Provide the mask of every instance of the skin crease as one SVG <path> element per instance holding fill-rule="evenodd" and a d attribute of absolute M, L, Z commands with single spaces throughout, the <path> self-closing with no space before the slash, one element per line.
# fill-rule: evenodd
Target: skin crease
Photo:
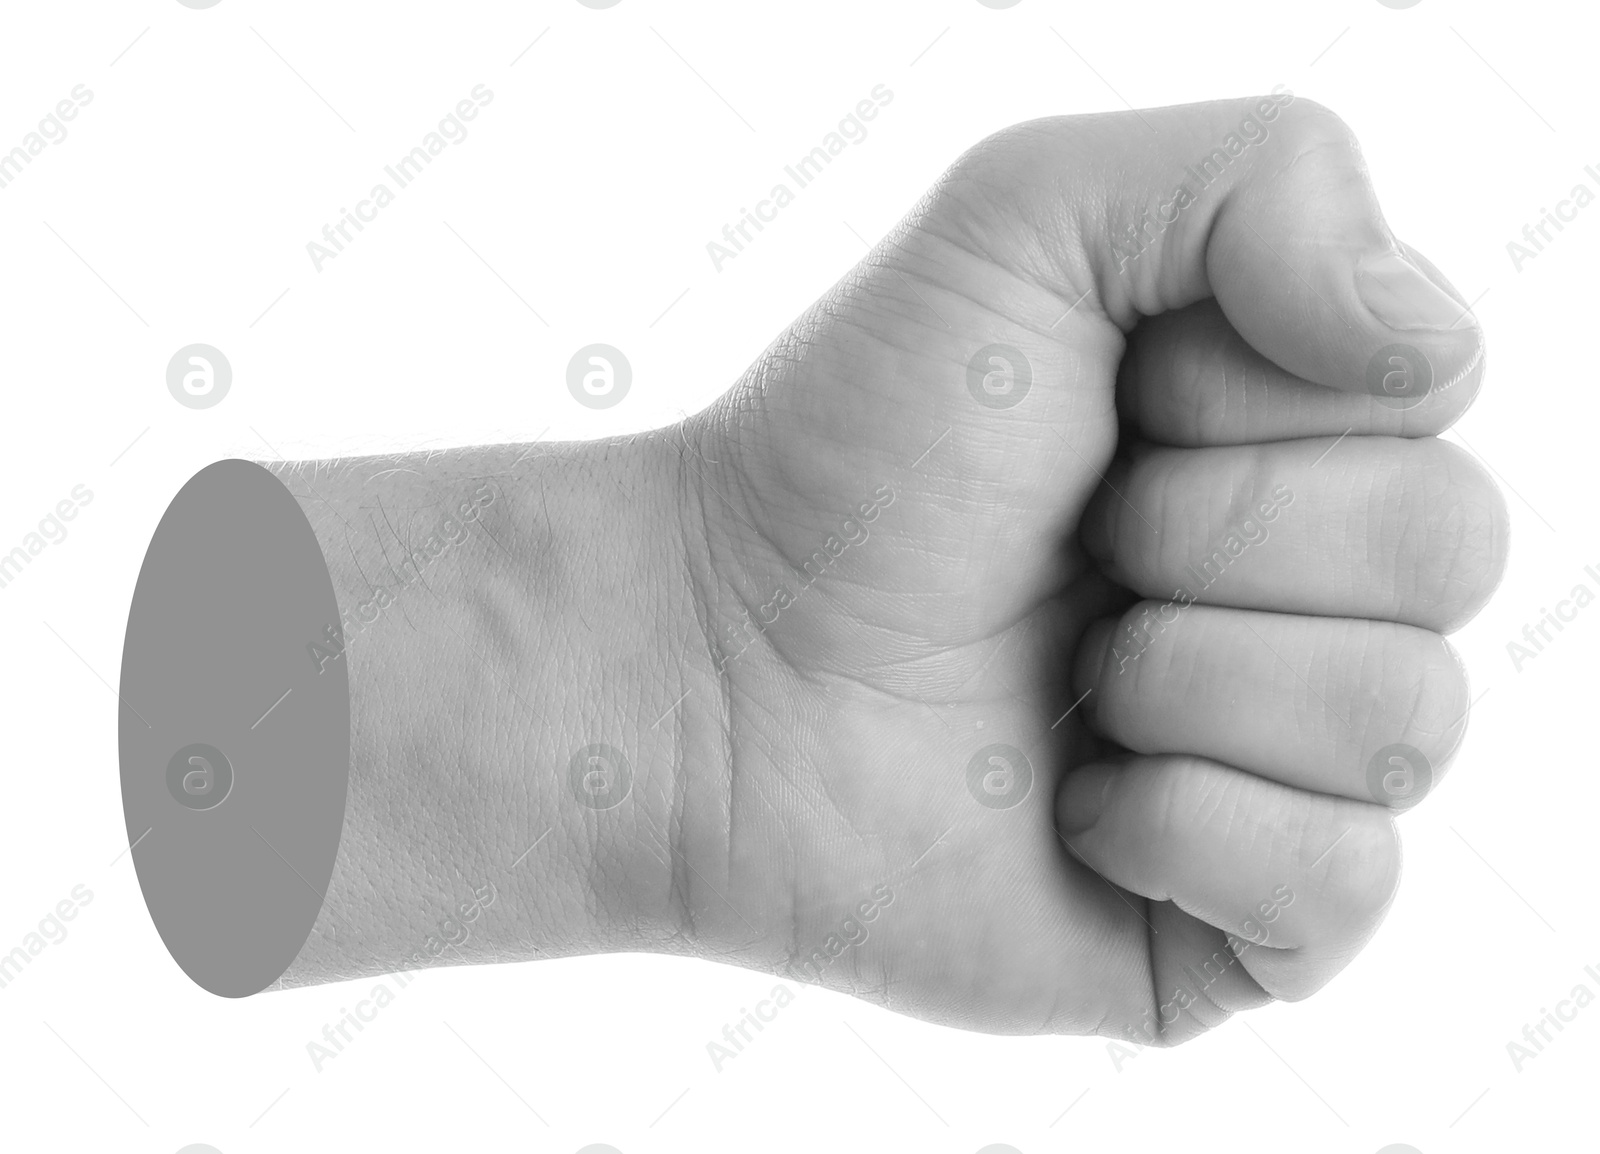
<path fill-rule="evenodd" d="M 1483 379 L 1483 339 L 1459 295 L 1387 230 L 1350 132 L 1325 108 L 1283 96 L 1030 123 L 970 149 L 874 251 L 788 328 L 717 405 L 675 427 L 627 440 L 278 467 L 321 539 L 342 605 L 392 586 L 396 607 L 349 641 L 353 757 L 345 836 L 322 918 L 283 986 L 417 965 L 502 961 L 622 949 L 692 954 L 811 980 L 935 1022 L 1000 1033 L 1092 1033 L 1178 1043 L 1269 999 L 1307 997 L 1347 964 L 1376 930 L 1399 879 L 1393 815 L 1370 791 L 1368 763 L 1397 742 L 1421 751 L 1435 786 L 1466 729 L 1466 676 L 1441 634 L 1469 620 L 1498 582 L 1507 550 L 1505 506 L 1481 469 L 1437 436 L 1465 410 Z M 1248 117 L 1262 130 L 1217 181 L 1131 257 L 1123 237 Z M 414 585 L 382 570 L 463 494 L 488 483 L 496 496 Z M 1405 408 L 1365 391 L 1375 350 L 1398 342 L 1421 351 L 1440 386 Z M 581 804 L 569 773 L 575 753 L 598 742 L 623 753 L 632 776 L 627 798 L 607 810 Z M 1032 384 L 1009 408 L 981 404 L 969 388 L 968 363 L 989 344 L 1021 352 Z M 1398 252 L 1418 271 L 1421 329 L 1363 285 L 1362 258 Z M 499 896 L 460 944 L 428 945 L 441 911 L 489 880 Z M 1237 534 L 1250 540 L 1214 582 L 1174 603 L 1196 565 Z M 984 778 L 990 745 L 1023 751 L 1025 776 Z M 1162 625 L 1130 656 L 1128 627 L 1161 610 Z"/>

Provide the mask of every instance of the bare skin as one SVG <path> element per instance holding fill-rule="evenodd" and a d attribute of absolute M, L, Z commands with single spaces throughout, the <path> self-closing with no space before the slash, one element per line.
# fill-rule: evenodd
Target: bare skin
<path fill-rule="evenodd" d="M 1508 519 L 1495 487 L 1467 456 L 1436 437 L 1470 404 L 1483 375 L 1483 339 L 1460 296 L 1386 228 L 1350 133 L 1326 108 L 1282 97 L 1021 124 L 966 153 L 890 236 L 779 338 L 717 405 L 676 427 L 624 442 L 516 447 L 279 468 L 314 522 L 344 606 L 388 589 L 392 604 L 348 639 L 354 733 L 347 829 L 321 921 L 283 983 L 296 985 L 425 964 L 506 961 L 615 949 L 684 952 L 812 980 L 929 1020 L 1000 1033 L 1100 1033 L 1166 1044 L 1191 1038 L 1240 1009 L 1311 995 L 1360 951 L 1392 901 L 1401 859 L 1392 809 L 1368 768 L 1389 745 L 1420 752 L 1434 786 L 1463 737 L 1469 700 L 1464 674 L 1443 636 L 1482 607 L 1504 568 Z M 1427 360 L 1434 386 L 1412 404 L 1369 392 L 1369 363 L 1396 343 Z M 483 485 L 477 518 L 410 583 L 386 566 Z M 1207 186 L 1190 169 L 1231 134 L 1250 137 Z"/>

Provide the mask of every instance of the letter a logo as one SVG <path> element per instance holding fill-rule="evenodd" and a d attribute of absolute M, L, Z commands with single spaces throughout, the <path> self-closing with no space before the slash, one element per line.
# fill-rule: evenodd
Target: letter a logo
<path fill-rule="evenodd" d="M 1009 345 L 991 344 L 980 349 L 970 358 L 967 368 L 967 380 L 969 392 L 977 402 L 987 408 L 1004 409 L 1017 405 L 1025 398 L 1032 384 L 1031 365 L 1021 351 Z"/>

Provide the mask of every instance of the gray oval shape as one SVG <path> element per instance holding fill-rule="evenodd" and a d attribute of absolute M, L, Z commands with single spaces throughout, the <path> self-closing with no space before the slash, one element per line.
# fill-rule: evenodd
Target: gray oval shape
<path fill-rule="evenodd" d="M 169 762 L 166 777 L 168 790 L 179 803 L 187 808 L 200 810 L 213 808 L 225 801 L 231 790 L 233 777 L 231 765 L 225 755 L 211 745 L 195 744 L 180 749 Z"/>
<path fill-rule="evenodd" d="M 322 907 L 342 832 L 349 763 L 349 694 L 346 661 L 318 661 L 312 643 L 328 648 L 327 626 L 342 620 L 321 548 L 295 497 L 271 472 L 251 462 L 227 459 L 199 471 L 174 497 L 151 538 L 130 607 L 120 678 L 119 741 L 123 806 L 134 865 L 149 913 L 174 960 L 202 988 L 225 997 L 249 996 L 279 979 L 301 949 Z M 183 800 L 221 787 L 206 776 L 208 768 L 220 776 L 227 765 L 227 791 L 209 805 Z"/>

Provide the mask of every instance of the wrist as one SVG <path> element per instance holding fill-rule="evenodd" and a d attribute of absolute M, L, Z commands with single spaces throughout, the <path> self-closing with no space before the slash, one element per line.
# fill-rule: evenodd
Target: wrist
<path fill-rule="evenodd" d="M 428 965 L 658 947 L 679 949 L 719 914 L 707 863 L 724 822 L 728 731 L 720 676 L 707 646 L 700 589 L 706 577 L 699 489 L 685 477 L 674 431 L 626 441 L 542 447 L 506 446 L 276 470 L 300 501 L 323 549 L 344 618 L 334 659 L 348 662 L 351 714 L 350 785 L 342 841 L 322 913 L 283 985 Z"/>

